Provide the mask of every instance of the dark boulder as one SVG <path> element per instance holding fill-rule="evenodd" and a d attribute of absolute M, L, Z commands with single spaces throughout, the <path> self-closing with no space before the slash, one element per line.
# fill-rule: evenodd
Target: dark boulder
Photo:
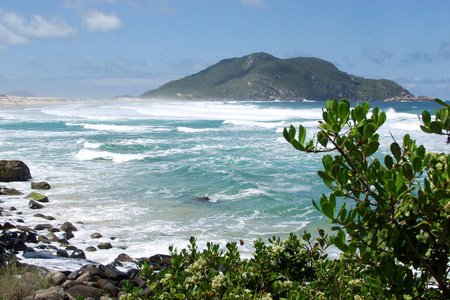
<path fill-rule="evenodd" d="M 105 277 L 114 280 L 119 281 L 123 279 L 129 279 L 128 274 L 119 270 L 113 266 L 109 265 L 106 265 L 105 267 L 104 274 L 105 272 Z"/>
<path fill-rule="evenodd" d="M 162 266 L 166 264 L 171 262 L 172 258 L 172 256 L 164 254 L 158 254 L 151 256 L 148 260 L 149 262 L 158 264 Z"/>
<path fill-rule="evenodd" d="M 63 231 L 67 232 L 68 231 L 77 231 L 78 229 L 70 222 L 65 222 L 61 227 L 60 229 Z"/>
<path fill-rule="evenodd" d="M 49 189 L 51 188 L 50 184 L 44 181 L 42 182 L 31 182 L 31 189 L 50 190 Z"/>
<path fill-rule="evenodd" d="M 57 249 L 56 255 L 59 257 L 69 257 L 69 255 L 67 251 L 63 249 Z"/>
<path fill-rule="evenodd" d="M 23 181 L 27 181 L 32 178 L 30 171 L 28 167 L 24 162 L 17 160 L 0 160 L 0 182 Z"/>
<path fill-rule="evenodd" d="M 107 243 L 101 243 L 96 246 L 100 249 L 108 249 L 112 248 L 112 245 L 110 243 L 106 242 Z"/>
<path fill-rule="evenodd" d="M 44 206 L 33 200 L 30 200 L 28 206 L 30 207 L 28 208 L 35 209 L 42 209 Z"/>
<path fill-rule="evenodd" d="M 74 250 L 70 256 L 70 258 L 73 258 L 86 259 L 86 256 L 83 250 L 79 249 L 75 249 L 77 250 Z"/>

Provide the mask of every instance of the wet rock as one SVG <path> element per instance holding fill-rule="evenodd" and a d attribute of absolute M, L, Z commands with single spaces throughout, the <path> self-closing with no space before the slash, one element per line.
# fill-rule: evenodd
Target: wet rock
<path fill-rule="evenodd" d="M 32 216 L 42 218 L 49 220 L 55 220 L 55 218 L 51 216 L 46 216 L 42 214 L 38 213 L 39 214 L 35 214 Z"/>
<path fill-rule="evenodd" d="M 18 225 L 17 224 L 16 229 L 21 231 L 24 232 L 28 232 L 33 231 L 33 229 L 29 227 L 20 225 Z"/>
<path fill-rule="evenodd" d="M 33 200 L 30 200 L 28 206 L 32 209 L 42 209 L 44 206 L 40 204 Z"/>
<path fill-rule="evenodd" d="M 35 233 L 31 231 L 25 231 L 19 234 L 19 238 L 23 240 L 24 242 L 29 243 L 36 243 L 38 242 L 36 233 Z"/>
<path fill-rule="evenodd" d="M 128 275 L 126 273 L 121 271 L 114 267 L 110 265 L 106 265 L 105 268 L 104 273 L 105 271 L 105 277 L 114 280 L 119 281 L 123 279 L 129 279 Z"/>
<path fill-rule="evenodd" d="M 41 182 L 31 182 L 31 189 L 48 190 L 51 188 L 50 184 L 47 182 L 43 181 Z"/>
<path fill-rule="evenodd" d="M 127 262 L 131 262 L 132 260 L 132 258 L 128 255 L 124 253 L 121 254 L 120 253 L 116 259 L 115 259 L 116 261 Z"/>
<path fill-rule="evenodd" d="M 51 241 L 48 237 L 44 236 L 42 236 L 42 235 L 38 237 L 38 241 L 42 242 L 43 243 L 50 244 L 51 242 Z"/>
<path fill-rule="evenodd" d="M 79 249 L 75 250 L 74 250 L 70 256 L 70 258 L 75 258 L 86 259 L 86 256 L 83 250 Z"/>
<path fill-rule="evenodd" d="M 16 226 L 8 222 L 5 222 L 3 225 L 3 229 L 6 230 L 10 230 L 16 228 Z"/>
<path fill-rule="evenodd" d="M 103 237 L 104 236 L 100 233 L 92 233 L 91 236 L 91 238 L 95 238 L 96 239 Z"/>
<path fill-rule="evenodd" d="M 70 243 L 65 239 L 59 239 L 58 241 L 62 247 L 68 247 Z"/>
<path fill-rule="evenodd" d="M 12 244 L 12 248 L 17 254 L 17 252 L 26 250 L 28 248 L 25 244 L 22 239 L 16 238 L 12 238 L 11 240 Z"/>
<path fill-rule="evenodd" d="M 61 231 L 66 231 L 64 232 L 71 231 L 77 231 L 78 229 L 70 222 L 66 222 L 60 227 Z"/>
<path fill-rule="evenodd" d="M 157 254 L 152 256 L 148 259 L 149 262 L 158 264 L 162 266 L 166 264 L 171 262 L 172 258 L 170 255 L 161 254 Z"/>
<path fill-rule="evenodd" d="M 69 255 L 67 251 L 62 249 L 57 249 L 56 255 L 59 257 L 69 257 Z"/>
<path fill-rule="evenodd" d="M 23 193 L 13 188 L 9 188 L 3 187 L 1 191 L 1 194 L 6 195 L 23 195 Z"/>
<path fill-rule="evenodd" d="M 54 233 L 50 233 L 46 235 L 48 236 L 47 237 L 53 242 L 57 242 L 59 239 Z"/>
<path fill-rule="evenodd" d="M 37 193 L 33 192 L 31 193 L 24 198 L 29 199 L 31 199 L 35 201 L 42 202 L 40 203 L 45 203 L 49 202 L 49 200 L 47 196 Z"/>
<path fill-rule="evenodd" d="M 108 249 L 112 248 L 112 245 L 108 242 L 106 243 L 101 243 L 96 246 L 100 249 Z"/>
<path fill-rule="evenodd" d="M 96 249 L 94 246 L 90 246 L 85 249 L 85 250 L 89 252 L 93 252 L 97 251 L 97 247 Z"/>
<path fill-rule="evenodd" d="M 24 257 L 27 258 L 33 258 L 48 259 L 52 259 L 56 257 L 48 251 L 36 251 L 32 249 L 28 248 L 30 249 L 25 250 L 23 254 Z"/>
<path fill-rule="evenodd" d="M 37 224 L 34 228 L 34 230 L 39 231 L 46 230 L 50 230 L 54 227 L 50 224 Z"/>
<path fill-rule="evenodd" d="M 32 178 L 30 171 L 28 167 L 24 162 L 17 160 L 0 160 L 0 182 L 23 181 L 27 181 Z"/>
<path fill-rule="evenodd" d="M 71 239 L 71 238 L 75 237 L 73 233 L 71 233 L 73 232 L 69 230 L 67 231 L 63 234 L 63 237 L 67 240 Z"/>
<path fill-rule="evenodd" d="M 90 272 L 94 276 L 102 277 L 103 278 L 105 277 L 105 273 L 99 268 L 94 265 L 87 265 L 80 270 L 80 274 L 82 274 L 86 272 Z"/>

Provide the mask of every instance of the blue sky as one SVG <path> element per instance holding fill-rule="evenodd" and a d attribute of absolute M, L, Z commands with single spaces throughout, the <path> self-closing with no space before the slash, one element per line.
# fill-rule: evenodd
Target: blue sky
<path fill-rule="evenodd" d="M 450 0 L 408 1 L 290 0 L 37 0 L 1 0 L 0 5 L 0 94 L 23 89 L 37 96 L 77 98 L 104 98 L 127 94 L 136 96 L 165 83 L 197 72 L 225 58 L 239 57 L 256 52 L 266 52 L 280 58 L 304 56 L 321 58 L 332 62 L 341 70 L 354 75 L 377 79 L 382 78 L 392 79 L 417 96 L 422 95 L 450 100 L 450 26 L 448 20 Z"/>

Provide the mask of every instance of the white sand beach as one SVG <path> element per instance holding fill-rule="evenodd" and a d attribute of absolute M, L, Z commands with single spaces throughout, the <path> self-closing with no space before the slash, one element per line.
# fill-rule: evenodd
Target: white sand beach
<path fill-rule="evenodd" d="M 65 98 L 59 98 L 37 97 L 21 97 L 6 95 L 0 95 L 0 109 L 11 108 L 20 108 L 34 106 L 38 106 L 50 104 L 55 104 L 68 103 L 72 101 Z"/>

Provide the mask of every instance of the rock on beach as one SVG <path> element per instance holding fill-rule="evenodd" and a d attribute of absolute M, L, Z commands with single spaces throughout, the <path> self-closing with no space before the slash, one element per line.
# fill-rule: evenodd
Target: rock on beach
<path fill-rule="evenodd" d="M 32 178 L 31 173 L 28 166 L 22 161 L 18 160 L 0 160 L 0 182 L 24 181 L 27 181 Z"/>

